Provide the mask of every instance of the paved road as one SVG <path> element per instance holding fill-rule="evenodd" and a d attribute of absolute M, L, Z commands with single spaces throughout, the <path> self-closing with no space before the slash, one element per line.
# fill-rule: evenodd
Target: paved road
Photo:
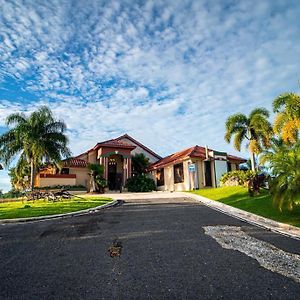
<path fill-rule="evenodd" d="M 107 209 L 94 214 L 63 219 L 23 224 L 9 224 L 0 226 L 0 299 L 151 299 L 299 299 L 300 291 L 300 284 L 289 278 L 261 267 L 258 261 L 238 251 L 225 249 L 212 237 L 204 233 L 203 227 L 221 225 L 240 226 L 247 235 L 271 244 L 285 251 L 300 254 L 300 242 L 255 227 L 210 209 L 191 200 L 181 199 L 129 200 L 117 207 Z M 122 245 L 121 256 L 112 258 L 108 254 L 108 250 L 115 240 Z"/>

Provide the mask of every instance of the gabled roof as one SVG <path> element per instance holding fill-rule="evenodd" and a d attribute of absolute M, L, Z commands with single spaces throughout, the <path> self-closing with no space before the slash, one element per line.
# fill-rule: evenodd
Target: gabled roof
<path fill-rule="evenodd" d="M 130 144 L 123 141 L 119 138 L 115 138 L 117 139 L 112 139 L 102 142 L 96 144 L 93 149 L 94 150 L 98 149 L 102 147 L 107 147 L 120 148 L 133 149 L 137 147 L 135 146 Z"/>
<path fill-rule="evenodd" d="M 196 145 L 196 146 L 191 147 L 175 153 L 168 156 L 152 164 L 148 169 L 149 171 L 161 168 L 171 164 L 174 164 L 188 158 L 195 158 L 206 159 L 206 149 L 207 148 Z M 247 161 L 244 159 L 236 156 L 228 155 L 227 154 L 227 159 L 232 162 L 241 163 Z M 207 149 L 208 151 L 212 151 L 212 149 Z"/>
<path fill-rule="evenodd" d="M 97 143 L 94 147 L 83 153 L 77 156 L 78 157 L 84 154 L 86 154 L 92 151 L 96 150 L 101 147 L 108 147 L 132 149 L 136 148 L 137 147 L 133 145 L 128 143 L 122 140 L 125 138 L 129 140 L 146 151 L 151 154 L 158 159 L 159 159 L 163 158 L 157 154 L 153 151 L 136 140 L 127 134 L 125 134 L 121 136 L 114 139 L 107 140 L 103 142 Z"/>
<path fill-rule="evenodd" d="M 65 167 L 76 167 L 83 168 L 87 167 L 87 163 L 86 161 L 75 157 L 76 158 L 71 158 L 63 160 L 62 162 L 62 166 Z"/>
<path fill-rule="evenodd" d="M 159 159 L 163 158 L 162 157 L 150 149 L 133 138 L 127 134 L 125 134 L 121 136 L 116 139 L 121 139 L 125 138 L 129 139 L 129 140 L 137 145 L 157 158 Z"/>

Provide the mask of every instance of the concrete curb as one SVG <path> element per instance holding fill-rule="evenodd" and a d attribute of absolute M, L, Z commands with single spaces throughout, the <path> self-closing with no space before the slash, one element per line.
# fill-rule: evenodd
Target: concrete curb
<path fill-rule="evenodd" d="M 73 217 L 71 216 L 81 215 L 98 211 L 98 210 L 114 206 L 118 203 L 118 200 L 113 200 L 112 202 L 99 206 L 78 211 L 66 213 L 64 214 L 58 214 L 45 216 L 35 217 L 22 218 L 10 219 L 4 219 L 0 220 L 0 224 L 19 223 L 29 222 L 34 221 L 39 221 L 53 219 L 60 218 Z"/>
<path fill-rule="evenodd" d="M 236 218 L 245 221 L 249 223 L 269 230 L 295 239 L 300 240 L 300 228 L 287 224 L 275 221 L 252 213 L 230 206 L 201 196 L 190 193 L 186 193 L 182 192 L 181 194 L 185 196 L 193 199 L 200 202 L 209 207 Z"/>

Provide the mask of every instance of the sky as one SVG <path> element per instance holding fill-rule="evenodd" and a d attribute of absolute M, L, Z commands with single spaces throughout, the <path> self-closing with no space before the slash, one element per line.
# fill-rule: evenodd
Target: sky
<path fill-rule="evenodd" d="M 247 156 L 245 149 L 238 153 L 224 141 L 224 123 L 229 115 L 239 112 L 247 114 L 255 107 L 265 107 L 271 110 L 272 100 L 283 92 L 298 92 L 300 76 L 300 0 L 252 0 L 248 1 L 206 0 L 151 0 L 147 1 L 49 0 L 45 1 L 31 0 L 26 1 L 0 0 L 0 134 L 6 131 L 5 119 L 10 113 L 21 112 L 29 113 L 42 105 L 49 105 L 56 117 L 66 121 L 72 154 L 76 155 L 101 141 L 127 133 L 163 156 L 197 144 L 232 153 Z M 0 189 L 10 189 L 7 171 L 0 171 Z"/>

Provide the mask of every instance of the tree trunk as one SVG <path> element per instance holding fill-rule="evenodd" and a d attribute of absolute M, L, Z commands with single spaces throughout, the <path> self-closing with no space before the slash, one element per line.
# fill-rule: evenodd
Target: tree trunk
<path fill-rule="evenodd" d="M 31 192 L 34 188 L 34 162 L 32 157 L 30 160 L 30 168 L 31 172 L 30 179 L 30 186 Z"/>
<path fill-rule="evenodd" d="M 256 168 L 255 155 L 253 152 L 250 152 L 251 167 L 252 171 L 256 171 Z"/>

